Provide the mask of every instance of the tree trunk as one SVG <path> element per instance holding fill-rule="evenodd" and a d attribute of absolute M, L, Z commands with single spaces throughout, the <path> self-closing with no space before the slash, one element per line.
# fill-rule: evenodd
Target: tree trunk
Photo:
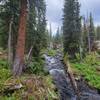
<path fill-rule="evenodd" d="M 21 0 L 21 10 L 19 23 L 18 36 L 17 42 L 16 51 L 14 62 L 13 67 L 13 74 L 14 76 L 18 76 L 21 75 L 23 68 L 24 62 L 24 58 L 25 44 L 25 38 L 26 28 L 27 14 L 27 0 Z"/>
<path fill-rule="evenodd" d="M 27 56 L 27 60 L 30 60 L 33 48 L 33 45 L 32 45 L 29 51 Z"/>
<path fill-rule="evenodd" d="M 12 44 L 11 40 L 12 42 L 12 31 L 13 19 L 13 14 L 9 24 L 9 31 L 8 36 L 9 34 L 8 41 L 8 62 L 10 66 L 10 69 L 12 67 L 13 59 Z"/>

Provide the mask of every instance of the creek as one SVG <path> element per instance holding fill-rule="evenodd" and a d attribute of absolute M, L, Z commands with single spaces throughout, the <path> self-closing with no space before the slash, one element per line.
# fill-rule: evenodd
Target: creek
<path fill-rule="evenodd" d="M 78 88 L 80 92 L 80 97 L 76 97 L 78 96 L 76 95 L 73 88 L 72 87 L 70 80 L 68 76 L 68 73 L 65 72 L 64 65 L 62 61 L 63 56 L 61 55 L 63 54 L 58 53 L 57 55 L 52 57 L 53 56 L 48 56 L 47 54 L 43 55 L 45 56 L 45 66 L 44 70 L 48 72 L 49 72 L 49 73 L 53 78 L 54 84 L 55 84 L 58 91 L 60 95 L 60 100 L 100 100 L 100 96 L 96 90 L 93 90 L 90 88 L 88 86 L 85 82 L 84 80 L 80 79 L 76 81 L 78 86 Z"/>

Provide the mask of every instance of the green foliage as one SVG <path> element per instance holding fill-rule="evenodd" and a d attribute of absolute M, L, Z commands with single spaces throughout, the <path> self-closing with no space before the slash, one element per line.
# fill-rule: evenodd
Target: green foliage
<path fill-rule="evenodd" d="M 90 53 L 92 54 L 87 54 L 85 58 L 84 59 L 84 63 L 91 65 L 97 65 L 98 64 L 97 57 L 95 53 Z"/>
<path fill-rule="evenodd" d="M 53 41 L 57 46 L 57 44 L 61 44 L 62 42 L 62 38 L 61 29 L 60 31 L 59 26 L 56 33 L 57 34 L 53 37 Z"/>
<path fill-rule="evenodd" d="M 3 100 L 17 100 L 15 96 L 8 97 L 6 96 L 0 96 L 0 99 Z"/>
<path fill-rule="evenodd" d="M 13 31 L 11 32 L 12 36 L 13 44 L 12 45 L 14 46 L 16 42 L 16 34 L 18 30 L 18 23 L 19 9 L 20 9 L 19 6 L 19 0 L 4 0 L 4 3 L 1 3 L 0 6 L 0 46 L 5 49 L 7 49 L 8 40 L 9 26 L 10 23 L 13 15 L 14 19 L 13 17 L 13 25 L 11 30 Z"/>
<path fill-rule="evenodd" d="M 0 81 L 5 80 L 10 77 L 11 73 L 10 74 L 10 70 L 4 68 L 0 68 Z"/>
<path fill-rule="evenodd" d="M 83 62 L 79 63 L 75 62 L 77 63 L 73 62 L 72 65 L 73 69 L 77 72 L 76 74 L 84 76 L 85 79 L 89 84 L 90 85 L 96 88 L 100 89 L 100 76 L 99 78 L 100 74 L 97 69 L 98 68 L 99 70 L 100 67 L 97 66 L 100 66 L 100 61 L 98 60 L 97 59 L 95 54 L 93 53 L 92 53 L 88 55 L 84 58 Z"/>
<path fill-rule="evenodd" d="M 0 91 L 2 86 L 3 89 L 4 81 L 6 81 L 11 75 L 11 73 L 9 69 L 8 70 L 9 66 L 7 62 L 8 61 L 4 59 L 0 59 Z"/>
<path fill-rule="evenodd" d="M 0 68 L 0 91 L 4 89 L 5 85 L 4 87 L 4 83 L 11 75 L 11 74 L 10 70 L 4 68 Z"/>
<path fill-rule="evenodd" d="M 58 93 L 54 91 L 56 87 L 55 86 L 53 83 L 52 77 L 48 75 L 48 76 L 45 77 L 45 81 L 48 87 L 48 92 L 47 97 L 48 95 L 48 100 L 53 100 L 51 99 L 55 98 L 57 99 L 58 97 Z"/>
<path fill-rule="evenodd" d="M 47 51 L 49 57 L 50 56 L 56 56 L 57 53 L 56 50 L 51 49 Z"/>
<path fill-rule="evenodd" d="M 92 13 L 90 13 L 89 24 L 89 35 L 91 39 L 95 38 L 95 33 L 94 26 Z M 91 41 L 93 42 L 92 39 Z"/>
<path fill-rule="evenodd" d="M 69 55 L 73 57 L 75 56 L 75 53 L 79 52 L 79 46 L 81 29 L 81 19 L 79 13 L 80 15 L 80 6 L 78 0 L 65 0 L 64 9 L 63 24 L 63 37 L 64 41 L 63 39 L 64 49 L 64 53 L 68 52 Z"/>
<path fill-rule="evenodd" d="M 96 39 L 99 40 L 100 40 L 100 26 L 97 26 L 96 31 Z"/>
<path fill-rule="evenodd" d="M 37 59 L 35 58 L 34 57 L 28 66 L 29 73 L 30 72 L 34 74 L 40 74 L 44 73 L 43 66 L 44 68 L 44 60 L 40 58 Z"/>
<path fill-rule="evenodd" d="M 76 60 L 77 61 L 79 62 L 81 60 L 80 55 L 81 54 L 77 53 L 75 54 Z"/>
<path fill-rule="evenodd" d="M 3 59 L 0 59 L 0 68 L 4 68 L 8 69 L 9 68 L 9 64 L 8 64 L 7 60 Z"/>
<path fill-rule="evenodd" d="M 58 94 L 54 91 L 55 89 L 55 87 L 53 83 L 52 82 L 52 77 L 48 76 L 50 75 L 46 76 L 41 76 L 43 77 L 39 76 L 31 75 L 31 76 L 27 74 L 23 76 L 21 76 L 21 77 L 17 79 L 13 78 L 8 80 L 8 82 L 5 82 L 9 84 L 10 81 L 10 84 L 19 80 L 20 82 L 23 86 L 23 88 L 18 90 L 15 90 L 14 93 L 10 94 L 9 96 L 5 95 L 0 95 L 0 100 L 22 100 L 22 98 L 24 99 L 28 98 L 28 100 L 45 100 L 46 97 L 48 100 L 54 100 L 56 98 L 58 100 Z M 31 92 L 28 91 L 30 90 Z"/>
<path fill-rule="evenodd" d="M 26 44 L 26 48 L 28 52 L 31 47 L 32 46 L 33 46 L 32 55 L 34 57 L 36 57 L 40 55 L 41 48 L 42 49 L 47 47 L 47 36 L 48 38 L 47 34 L 48 35 L 46 31 L 46 17 L 45 19 L 46 13 L 46 8 L 45 1 L 43 0 L 39 0 L 37 1 L 33 0 L 33 1 L 31 0 L 30 4 L 29 13 L 29 17 L 27 27 L 27 34 L 26 41 L 27 39 Z"/>

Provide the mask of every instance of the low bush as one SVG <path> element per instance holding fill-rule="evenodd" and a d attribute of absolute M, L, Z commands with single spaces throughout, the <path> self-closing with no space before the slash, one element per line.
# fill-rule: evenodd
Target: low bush
<path fill-rule="evenodd" d="M 14 79 L 16 78 L 11 78 L 8 80 L 7 80 L 6 84 L 9 83 L 7 84 L 11 83 L 9 84 L 13 83 L 13 86 L 16 81 L 17 81 L 21 82 L 19 83 L 22 84 L 23 88 L 22 88 L 18 90 L 14 90 L 14 92 L 9 94 L 10 95 L 0 95 L 0 100 L 47 100 L 45 99 L 50 100 L 59 100 L 58 97 L 58 93 L 55 92 L 55 87 L 53 83 L 52 84 L 52 79 L 49 75 L 47 76 L 39 76 L 31 74 L 32 75 L 28 74 L 26 74 L 24 75 L 17 79 L 18 78 Z"/>
<path fill-rule="evenodd" d="M 9 64 L 8 64 L 7 60 L 3 59 L 0 59 L 0 68 L 4 68 L 8 69 L 9 68 Z"/>
<path fill-rule="evenodd" d="M 44 60 L 40 58 L 38 59 L 34 59 L 33 57 L 32 61 L 28 64 L 28 71 L 31 73 L 36 74 L 40 74 L 44 73 L 44 69 L 43 71 L 44 65 Z"/>
<path fill-rule="evenodd" d="M 0 68 L 0 91 L 4 89 L 4 84 L 7 79 L 10 78 L 11 74 L 10 70 L 4 68 Z"/>
<path fill-rule="evenodd" d="M 93 87 L 100 89 L 100 74 L 96 72 L 98 71 L 96 70 L 95 66 L 92 65 L 92 66 L 86 63 L 72 63 L 72 67 L 75 71 L 75 73 L 76 71 L 79 76 L 81 75 L 84 76 L 85 79 L 89 84 L 90 85 Z"/>
<path fill-rule="evenodd" d="M 90 53 L 92 54 L 87 54 L 83 61 L 85 63 L 89 65 L 97 65 L 98 64 L 97 57 L 96 53 Z"/>
<path fill-rule="evenodd" d="M 50 49 L 52 50 L 48 50 L 47 52 L 49 57 L 50 56 L 55 56 L 57 54 L 56 50 Z"/>

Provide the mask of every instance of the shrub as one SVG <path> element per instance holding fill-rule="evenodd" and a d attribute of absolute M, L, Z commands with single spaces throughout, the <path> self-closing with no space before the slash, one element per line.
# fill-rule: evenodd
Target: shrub
<path fill-rule="evenodd" d="M 90 53 L 92 54 L 87 54 L 86 57 L 85 57 L 83 62 L 87 64 L 92 65 L 98 64 L 97 57 L 95 53 Z"/>
<path fill-rule="evenodd" d="M 48 56 L 55 56 L 57 54 L 56 51 L 57 50 L 48 50 Z"/>
<path fill-rule="evenodd" d="M 72 64 L 73 69 L 78 73 L 76 74 L 80 75 L 84 76 L 84 78 L 89 84 L 90 85 L 93 87 L 100 89 L 100 77 L 96 70 L 96 69 L 93 65 L 89 65 L 86 63 L 72 63 Z"/>
<path fill-rule="evenodd" d="M 4 82 L 11 76 L 11 74 L 10 70 L 4 68 L 0 68 L 0 92 L 2 90 L 4 86 Z"/>
<path fill-rule="evenodd" d="M 43 70 L 44 64 L 44 60 L 43 60 L 40 58 L 37 60 L 33 58 L 29 65 L 28 64 L 28 69 L 30 73 L 37 74 L 43 73 L 45 71 Z"/>
<path fill-rule="evenodd" d="M 8 69 L 9 65 L 7 61 L 8 60 L 2 59 L 0 59 L 0 68 L 4 68 Z"/>

